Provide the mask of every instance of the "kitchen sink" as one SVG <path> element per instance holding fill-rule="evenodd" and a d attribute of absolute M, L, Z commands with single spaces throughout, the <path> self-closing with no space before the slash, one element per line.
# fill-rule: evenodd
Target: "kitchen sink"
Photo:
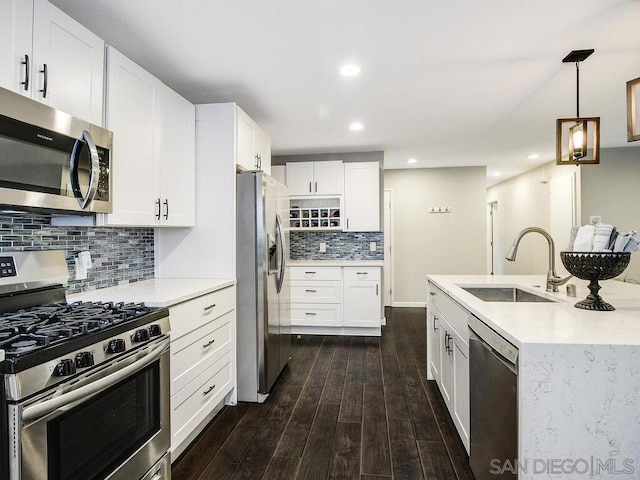
<path fill-rule="evenodd" d="M 553 302 L 554 300 L 526 291 L 516 287 L 496 287 L 492 286 L 488 287 L 465 287 L 461 286 L 460 288 L 482 300 L 488 302 Z"/>

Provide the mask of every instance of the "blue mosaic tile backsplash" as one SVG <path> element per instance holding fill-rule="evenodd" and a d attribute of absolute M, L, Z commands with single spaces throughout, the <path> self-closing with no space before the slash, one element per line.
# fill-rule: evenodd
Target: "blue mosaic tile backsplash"
<path fill-rule="evenodd" d="M 301 231 L 291 231 L 290 236 L 290 256 L 292 260 L 332 260 L 336 259 L 347 260 L 383 260 L 384 256 L 383 251 L 384 232 L 365 232 L 361 233 L 322 231 L 313 232 Z M 320 253 L 319 248 L 320 242 L 326 242 L 326 253 Z M 376 252 L 369 251 L 370 242 L 376 242 Z"/>
<path fill-rule="evenodd" d="M 0 251 L 27 251 L 60 249 L 65 251 L 70 278 L 65 291 L 70 294 L 154 278 L 154 232 L 152 228 L 115 227 L 59 227 L 51 225 L 51 216 L 46 214 L 16 213 L 0 213 Z M 72 280 L 75 276 L 75 264 L 74 259 L 80 251 L 90 251 L 93 267 L 89 269 L 87 280 Z"/>

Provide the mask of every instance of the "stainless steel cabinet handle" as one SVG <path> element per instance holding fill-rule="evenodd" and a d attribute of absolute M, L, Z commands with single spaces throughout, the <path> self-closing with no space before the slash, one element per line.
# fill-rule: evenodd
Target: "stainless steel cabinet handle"
<path fill-rule="evenodd" d="M 448 333 L 446 331 L 445 333 L 445 349 L 448 353 L 449 351 L 449 341 L 450 337 Z"/>
<path fill-rule="evenodd" d="M 432 296 L 434 296 L 437 294 L 435 292 L 431 291 L 428 293 Z"/>
<path fill-rule="evenodd" d="M 357 275 L 368 275 L 368 272 L 356 272 Z"/>
<path fill-rule="evenodd" d="M 39 73 L 43 73 L 43 88 L 38 91 L 42 93 L 42 98 L 46 98 L 48 89 L 48 71 L 47 64 L 43 64 L 43 69 L 39 71 L 41 72 Z"/>
<path fill-rule="evenodd" d="M 309 192 L 312 193 L 312 182 L 309 182 Z"/>
<path fill-rule="evenodd" d="M 315 193 L 317 193 L 318 189 L 318 182 L 315 182 Z"/>
<path fill-rule="evenodd" d="M 204 392 L 203 393 L 204 395 L 208 395 L 210 393 L 214 390 L 216 385 L 214 383 L 214 385 L 210 387 Z"/>
<path fill-rule="evenodd" d="M 168 220 L 169 213 L 168 215 L 169 210 L 168 203 L 168 199 L 165 199 L 164 206 L 165 204 L 165 210 L 164 219 L 167 220 Z"/>
<path fill-rule="evenodd" d="M 205 312 L 210 310 L 214 308 L 216 305 L 217 304 L 212 304 L 206 307 L 204 307 L 204 310 Z"/>
<path fill-rule="evenodd" d="M 310 289 L 306 289 L 305 292 L 310 293 L 315 293 L 318 291 Z"/>
<path fill-rule="evenodd" d="M 305 274 L 314 274 L 314 275 L 318 272 L 314 271 L 305 271 Z"/>
<path fill-rule="evenodd" d="M 438 326 L 437 328 L 436 322 L 438 321 L 438 317 L 434 315 L 433 320 L 433 331 L 436 332 L 438 331 Z"/>
<path fill-rule="evenodd" d="M 317 314 L 312 312 L 305 312 L 305 315 L 314 316 L 318 315 Z"/>
<path fill-rule="evenodd" d="M 379 284 L 376 283 L 376 296 L 380 295 L 379 294 Z"/>
<path fill-rule="evenodd" d="M 24 86 L 24 90 L 27 91 L 29 90 L 30 76 L 30 70 L 29 55 L 25 53 L 25 60 L 20 64 L 25 65 L 25 78 L 23 82 L 20 83 Z"/>
<path fill-rule="evenodd" d="M 215 339 L 212 340 L 208 342 L 209 343 L 204 344 L 202 348 L 205 349 L 214 344 L 215 343 Z"/>
<path fill-rule="evenodd" d="M 158 221 L 161 217 L 161 200 L 162 199 L 158 198 L 155 203 L 157 207 L 157 212 L 155 215 Z"/>

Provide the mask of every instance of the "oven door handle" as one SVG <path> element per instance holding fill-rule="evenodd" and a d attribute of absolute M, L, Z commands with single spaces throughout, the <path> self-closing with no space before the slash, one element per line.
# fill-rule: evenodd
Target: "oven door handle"
<path fill-rule="evenodd" d="M 25 408 L 22 413 L 22 420 L 25 422 L 30 422 L 41 418 L 58 409 L 73 403 L 81 399 L 85 399 L 119 382 L 132 374 L 157 360 L 167 349 L 169 341 L 168 338 L 158 346 L 148 352 L 145 356 L 131 364 L 105 377 L 54 398 L 47 400 Z"/>

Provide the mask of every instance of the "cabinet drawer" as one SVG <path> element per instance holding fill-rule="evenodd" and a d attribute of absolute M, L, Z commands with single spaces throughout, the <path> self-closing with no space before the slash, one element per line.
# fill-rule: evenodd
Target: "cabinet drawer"
<path fill-rule="evenodd" d="M 191 332 L 171 342 L 171 395 L 175 394 L 214 363 L 223 355 L 233 348 L 232 339 L 232 321 L 236 311 L 231 311 L 219 318 L 198 328 Z"/>
<path fill-rule="evenodd" d="M 176 448 L 199 424 L 231 389 L 232 385 L 232 360 L 233 352 L 230 352 L 197 377 L 186 387 L 171 397 L 171 413 L 172 451 Z"/>
<path fill-rule="evenodd" d="M 228 287 L 223 289 L 198 297 L 170 308 L 171 334 L 172 338 L 176 339 L 189 332 L 209 322 L 230 311 L 235 309 L 235 287 Z"/>
<path fill-rule="evenodd" d="M 352 280 L 362 281 L 366 280 L 379 281 L 381 277 L 380 271 L 380 267 L 344 267 L 344 277 L 345 281 Z"/>
<path fill-rule="evenodd" d="M 342 280 L 341 267 L 312 267 L 292 266 L 290 269 L 290 278 L 293 280 Z"/>
<path fill-rule="evenodd" d="M 337 304 L 291 304 L 291 326 L 342 326 L 342 318 L 341 305 Z"/>
<path fill-rule="evenodd" d="M 462 338 L 468 344 L 468 326 L 467 322 L 469 313 L 443 291 L 429 281 L 429 301 L 436 309 L 450 324 Z"/>
<path fill-rule="evenodd" d="M 342 299 L 342 281 L 336 281 L 310 282 L 298 281 L 291 281 L 291 303 L 341 303 Z"/>

